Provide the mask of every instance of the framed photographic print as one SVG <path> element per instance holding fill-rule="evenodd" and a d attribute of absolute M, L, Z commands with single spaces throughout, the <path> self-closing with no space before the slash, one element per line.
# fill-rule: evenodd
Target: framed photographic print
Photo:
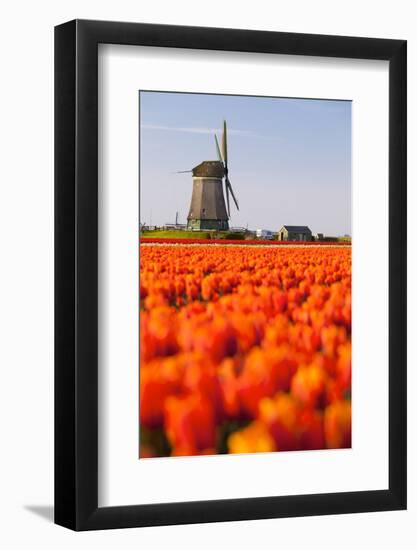
<path fill-rule="evenodd" d="M 76 20 L 57 26 L 55 36 L 55 522 L 68 528 L 82 530 L 392 510 L 406 508 L 406 41 L 394 40 Z"/>

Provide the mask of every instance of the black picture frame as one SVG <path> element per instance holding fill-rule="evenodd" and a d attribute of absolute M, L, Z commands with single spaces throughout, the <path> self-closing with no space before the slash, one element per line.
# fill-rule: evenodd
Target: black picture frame
<path fill-rule="evenodd" d="M 257 31 L 79 20 L 74 20 L 55 27 L 55 523 L 76 530 L 85 530 L 302 516 L 406 509 L 406 41 Z M 98 45 L 103 43 L 328 57 L 385 60 L 389 61 L 389 399 L 389 488 L 385 490 L 188 502 L 107 507 L 98 507 L 98 352 L 97 347 L 98 323 Z"/>

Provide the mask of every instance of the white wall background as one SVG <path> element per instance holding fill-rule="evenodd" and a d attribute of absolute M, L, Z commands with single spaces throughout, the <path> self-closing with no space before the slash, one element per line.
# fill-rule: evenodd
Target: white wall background
<path fill-rule="evenodd" d="M 417 110 L 417 25 L 412 0 L 385 1 L 353 0 L 342 3 L 331 0 L 284 2 L 261 0 L 246 3 L 218 0 L 208 2 L 155 0 L 141 3 L 124 0 L 39 0 L 35 2 L 16 0 L 2 8 L 1 43 L 0 131 L 1 141 L 0 184 L 3 193 L 0 202 L 0 346 L 2 379 L 0 385 L 0 545 L 5 548 L 43 547 L 48 549 L 89 548 L 93 545 L 102 548 L 207 548 L 232 546 L 243 548 L 284 545 L 290 548 L 350 549 L 368 544 L 378 548 L 414 548 L 417 540 L 417 468 L 416 336 L 417 320 L 416 186 Z M 282 31 L 408 39 L 409 150 L 409 510 L 404 512 L 365 514 L 140 529 L 76 534 L 51 524 L 53 489 L 53 25 L 76 18 L 247 28 Z"/>

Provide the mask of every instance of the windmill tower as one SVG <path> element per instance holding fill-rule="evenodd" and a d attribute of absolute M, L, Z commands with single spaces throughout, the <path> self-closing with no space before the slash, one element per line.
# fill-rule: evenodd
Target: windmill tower
<path fill-rule="evenodd" d="M 227 145 L 227 130 L 226 121 L 224 121 L 223 135 L 220 149 L 216 134 L 215 139 L 218 161 L 204 161 L 192 169 L 193 188 L 191 201 L 187 221 L 187 229 L 196 230 L 229 230 L 230 206 L 229 191 L 238 210 L 239 209 L 237 201 L 232 189 L 228 174 Z M 225 201 L 223 189 L 223 177 L 225 186 L 227 207 Z"/>

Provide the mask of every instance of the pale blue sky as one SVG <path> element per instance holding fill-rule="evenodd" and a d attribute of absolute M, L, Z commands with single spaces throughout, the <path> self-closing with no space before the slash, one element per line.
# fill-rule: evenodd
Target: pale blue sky
<path fill-rule="evenodd" d="M 175 174 L 177 170 L 191 169 L 204 160 L 217 160 L 214 133 L 220 136 L 223 119 L 227 119 L 228 131 L 229 176 L 240 206 L 239 212 L 232 205 L 230 225 L 260 229 L 278 230 L 282 225 L 308 225 L 313 233 L 320 232 L 330 235 L 351 234 L 351 102 L 339 101 L 155 92 L 140 92 L 140 132 L 141 222 L 160 225 L 175 222 L 175 212 L 179 211 L 179 223 L 186 223 L 192 189 L 191 173 Z"/>

